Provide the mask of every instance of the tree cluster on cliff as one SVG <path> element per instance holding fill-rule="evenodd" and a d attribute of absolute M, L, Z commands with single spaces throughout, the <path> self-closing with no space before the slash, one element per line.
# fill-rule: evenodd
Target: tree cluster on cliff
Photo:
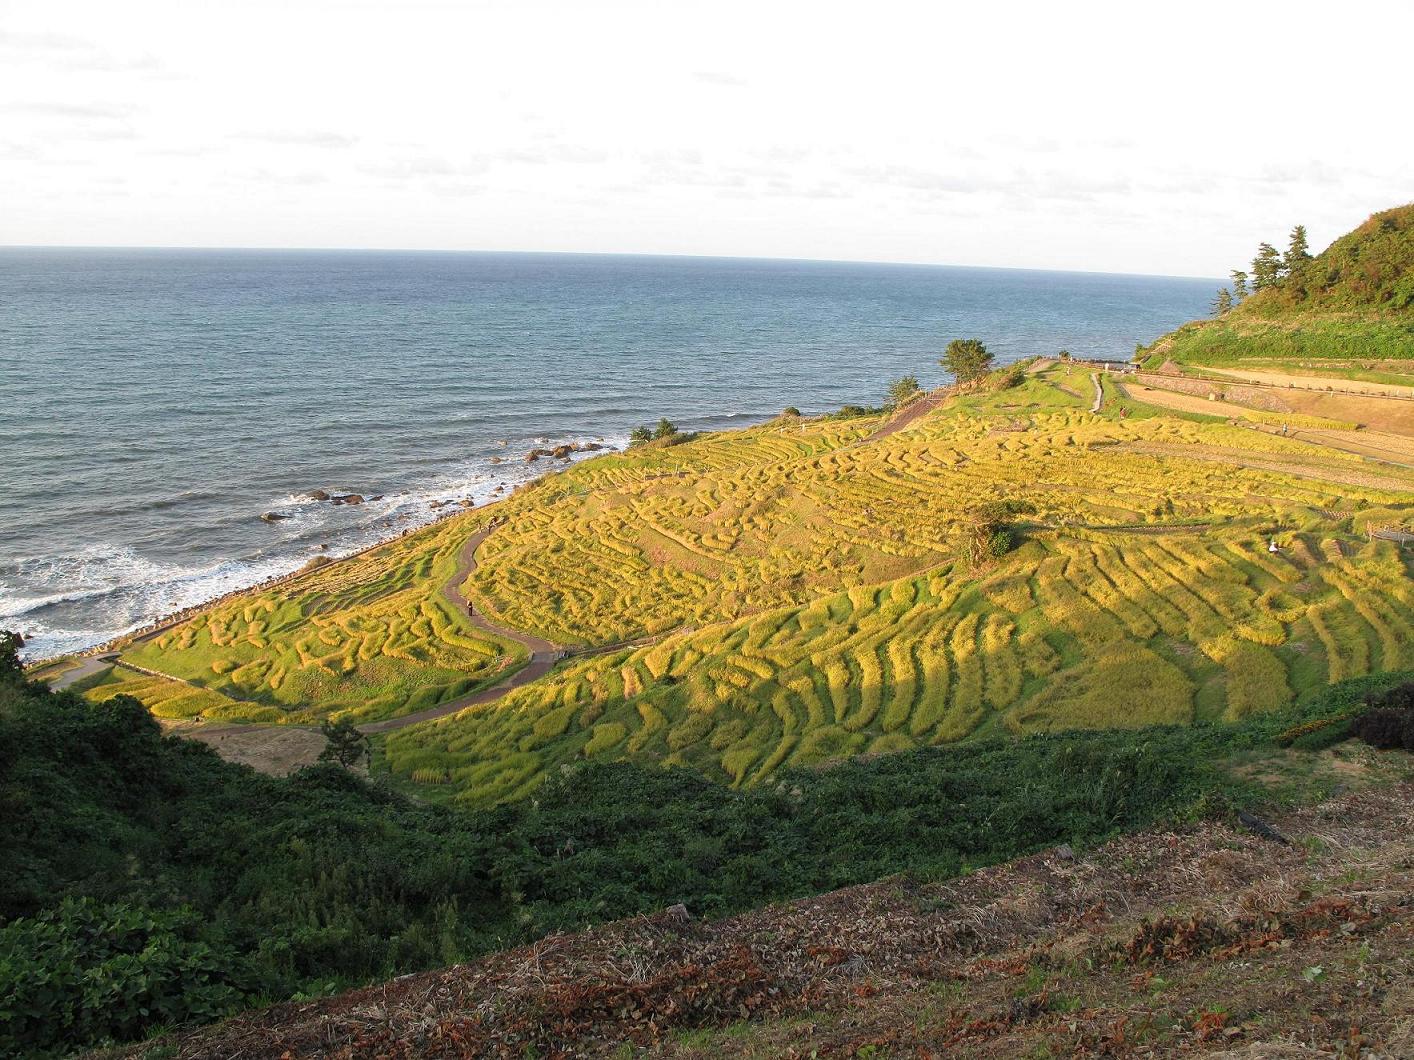
<path fill-rule="evenodd" d="M 1311 255 L 1305 225 L 1296 225 L 1289 234 L 1285 252 L 1266 242 L 1260 244 L 1249 271 L 1233 270 L 1231 286 L 1220 289 L 1211 305 L 1215 316 L 1224 316 L 1245 305 L 1256 315 L 1278 315 L 1290 311 L 1308 310 L 1404 312 L 1414 310 L 1414 203 L 1377 213 L 1355 230 L 1340 238 L 1318 256 Z"/>

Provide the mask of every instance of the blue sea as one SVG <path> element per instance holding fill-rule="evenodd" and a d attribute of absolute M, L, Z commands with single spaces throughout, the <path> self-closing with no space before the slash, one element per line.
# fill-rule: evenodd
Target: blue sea
<path fill-rule="evenodd" d="M 1117 357 L 1207 310 L 1213 280 L 1011 270 L 791 261 L 519 254 L 261 251 L 0 249 L 0 626 L 25 633 L 32 658 L 80 649 L 184 607 L 297 567 L 316 554 L 339 555 L 435 517 L 434 502 L 474 498 L 478 504 L 545 468 L 522 460 L 532 445 L 595 440 L 622 446 L 632 426 L 666 416 L 683 429 L 721 429 L 759 422 L 791 404 L 808 413 L 882 401 L 889 379 L 912 373 L 927 387 L 948 381 L 936 358 L 950 338 L 979 337 L 1004 361 L 1067 349 L 1078 355 Z M 306 497 L 314 489 L 382 498 L 344 507 Z"/>

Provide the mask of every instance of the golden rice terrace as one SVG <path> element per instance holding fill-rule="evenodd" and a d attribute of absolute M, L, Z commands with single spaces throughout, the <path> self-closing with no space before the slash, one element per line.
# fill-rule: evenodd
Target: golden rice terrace
<path fill-rule="evenodd" d="M 520 647 L 476 629 L 441 595 L 462 542 L 499 517 L 461 590 L 492 623 L 571 647 L 623 646 L 576 658 L 499 699 L 388 734 L 383 762 L 400 777 L 476 805 L 525 796 L 552 770 L 587 759 L 634 758 L 690 767 L 729 784 L 758 784 L 781 768 L 970 738 L 1058 729 L 1228 720 L 1279 707 L 1327 683 L 1370 671 L 1414 667 L 1414 592 L 1407 550 L 1369 533 L 1414 519 L 1414 469 L 1285 435 L 1277 425 L 1162 410 L 1109 388 L 1098 414 L 1089 369 L 1054 365 L 1006 386 L 955 397 L 896 431 L 876 433 L 884 419 L 779 419 L 757 428 L 596 458 L 547 477 L 484 513 L 469 513 L 279 591 L 232 600 L 126 655 L 129 660 L 188 682 L 180 693 L 130 680 L 135 695 L 205 716 L 287 723 L 347 712 L 358 721 L 401 716 L 495 681 L 520 664 Z M 1005 505 L 1015 548 L 992 557 L 976 548 L 977 512 Z"/>

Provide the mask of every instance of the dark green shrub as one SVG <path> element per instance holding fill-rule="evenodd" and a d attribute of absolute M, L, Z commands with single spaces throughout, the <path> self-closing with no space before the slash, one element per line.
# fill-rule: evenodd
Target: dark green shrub
<path fill-rule="evenodd" d="M 89 899 L 69 899 L 36 917 L 18 919 L 0 928 L 0 1054 L 39 1055 L 107 1041 L 132 1040 L 157 1025 L 214 1020 L 247 1004 L 259 993 L 255 968 L 190 908 L 160 912 L 123 903 L 103 905 Z"/>

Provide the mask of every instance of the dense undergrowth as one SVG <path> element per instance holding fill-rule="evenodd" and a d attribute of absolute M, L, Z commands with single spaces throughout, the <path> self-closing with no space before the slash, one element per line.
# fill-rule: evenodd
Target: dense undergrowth
<path fill-rule="evenodd" d="M 545 934 L 683 902 L 695 913 L 713 915 L 905 871 L 941 877 L 1064 841 L 1082 845 L 1162 819 L 1189 818 L 1261 796 L 1222 762 L 1284 743 L 1318 745 L 1342 737 L 1367 692 L 1396 683 L 1398 674 L 1345 682 L 1312 702 L 1226 726 L 1205 725 L 1038 736 L 857 760 L 827 769 L 785 771 L 773 785 L 735 792 L 683 770 L 590 764 L 555 777 L 534 800 L 473 815 L 410 801 L 332 766 L 277 780 L 222 761 L 203 745 L 164 736 L 138 700 L 119 696 L 97 706 L 72 693 L 53 693 L 8 674 L 0 688 L 0 1053 L 38 1055 L 210 1018 L 241 1007 L 446 963 Z"/>

